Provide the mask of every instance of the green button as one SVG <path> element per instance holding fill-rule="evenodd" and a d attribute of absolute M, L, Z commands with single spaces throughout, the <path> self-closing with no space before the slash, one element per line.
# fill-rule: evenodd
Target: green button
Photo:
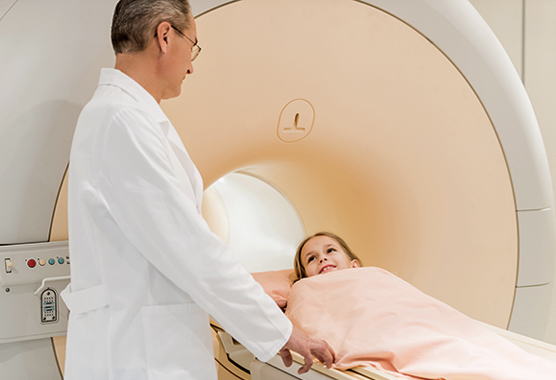
<path fill-rule="evenodd" d="M 50 265 L 54 265 L 55 264 L 55 260 L 52 258 L 51 257 L 48 261 L 48 262 Z"/>
<path fill-rule="evenodd" d="M 59 264 L 63 264 L 64 262 L 64 258 L 60 258 L 62 257 L 58 258 L 58 262 Z"/>

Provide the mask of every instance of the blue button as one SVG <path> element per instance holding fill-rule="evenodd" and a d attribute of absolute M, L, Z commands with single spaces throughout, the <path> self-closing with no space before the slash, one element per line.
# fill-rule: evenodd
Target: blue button
<path fill-rule="evenodd" d="M 64 262 L 64 258 L 60 258 L 62 257 L 58 258 L 58 262 L 59 264 L 63 264 Z"/>
<path fill-rule="evenodd" d="M 55 264 L 55 260 L 52 258 L 51 257 L 48 261 L 48 262 L 50 265 L 54 265 Z"/>

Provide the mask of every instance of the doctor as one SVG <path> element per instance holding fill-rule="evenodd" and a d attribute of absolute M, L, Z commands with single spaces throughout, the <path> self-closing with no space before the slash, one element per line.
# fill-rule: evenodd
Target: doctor
<path fill-rule="evenodd" d="M 230 255 L 225 245 L 210 230 L 201 215 L 202 180 L 174 128 L 159 106 L 161 100 L 179 96 L 184 78 L 193 72 L 192 62 L 202 49 L 197 45 L 196 27 L 187 0 L 120 0 L 114 12 L 111 35 L 116 57 L 115 69 L 102 69 L 98 89 L 80 115 L 72 144 L 69 173 L 69 238 L 72 261 L 71 283 L 62 295 L 70 310 L 65 375 L 66 380 L 112 379 L 119 380 L 162 379 L 216 379 L 209 319 L 210 315 L 261 360 L 266 361 L 279 352 L 287 365 L 291 364 L 290 348 L 300 353 L 306 358 L 300 373 L 309 371 L 313 355 L 330 367 L 335 355 L 324 341 L 312 340 L 296 329 L 255 281 Z"/>

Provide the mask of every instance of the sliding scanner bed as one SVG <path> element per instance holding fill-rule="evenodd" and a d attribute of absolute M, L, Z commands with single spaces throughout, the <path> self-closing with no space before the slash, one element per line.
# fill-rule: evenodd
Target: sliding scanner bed
<path fill-rule="evenodd" d="M 258 360 L 243 346 L 216 324 L 212 324 L 215 358 L 218 370 L 219 380 L 238 379 L 267 380 L 288 380 L 292 379 L 317 380 L 335 379 L 340 380 L 398 380 L 398 378 L 371 367 L 358 367 L 344 371 L 329 369 L 319 362 L 315 362 L 308 373 L 300 375 L 296 372 L 303 364 L 303 357 L 292 351 L 294 362 L 289 368 L 283 364 L 281 357 L 277 355 L 265 363 Z M 528 352 L 549 360 L 556 362 L 556 346 L 492 326 L 484 325 Z"/>
<path fill-rule="evenodd" d="M 316 380 L 336 379 L 337 380 L 398 380 L 400 379 L 382 372 L 370 367 L 360 367 L 344 371 L 333 369 L 329 369 L 324 365 L 319 362 L 315 362 L 308 373 L 301 375 L 297 373 L 298 369 L 302 366 L 304 361 L 302 356 L 294 352 L 292 353 L 294 361 L 291 367 L 286 367 L 278 355 L 265 363 L 255 360 L 250 367 L 252 380 L 284 380 L 293 379 Z"/>

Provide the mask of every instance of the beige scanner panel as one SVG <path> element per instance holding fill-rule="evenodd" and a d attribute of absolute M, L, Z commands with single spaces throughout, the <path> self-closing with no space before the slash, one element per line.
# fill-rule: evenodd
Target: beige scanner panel
<path fill-rule="evenodd" d="M 180 97 L 162 104 L 204 177 L 206 187 L 226 174 L 240 169 L 269 181 L 286 194 L 298 210 L 308 232 L 331 230 L 345 237 L 367 265 L 380 266 L 392 271 L 427 293 L 450 304 L 474 318 L 505 328 L 510 316 L 515 289 L 518 251 L 516 214 L 511 183 L 504 156 L 490 119 L 465 78 L 445 55 L 409 25 L 373 7 L 351 0 L 242 0 L 219 8 L 197 18 L 198 38 L 204 51 L 194 63 L 195 73 L 187 77 Z M 302 128 L 310 123 L 310 129 L 302 138 L 284 137 L 289 124 Z M 287 109 L 294 100 L 296 109 Z"/>

